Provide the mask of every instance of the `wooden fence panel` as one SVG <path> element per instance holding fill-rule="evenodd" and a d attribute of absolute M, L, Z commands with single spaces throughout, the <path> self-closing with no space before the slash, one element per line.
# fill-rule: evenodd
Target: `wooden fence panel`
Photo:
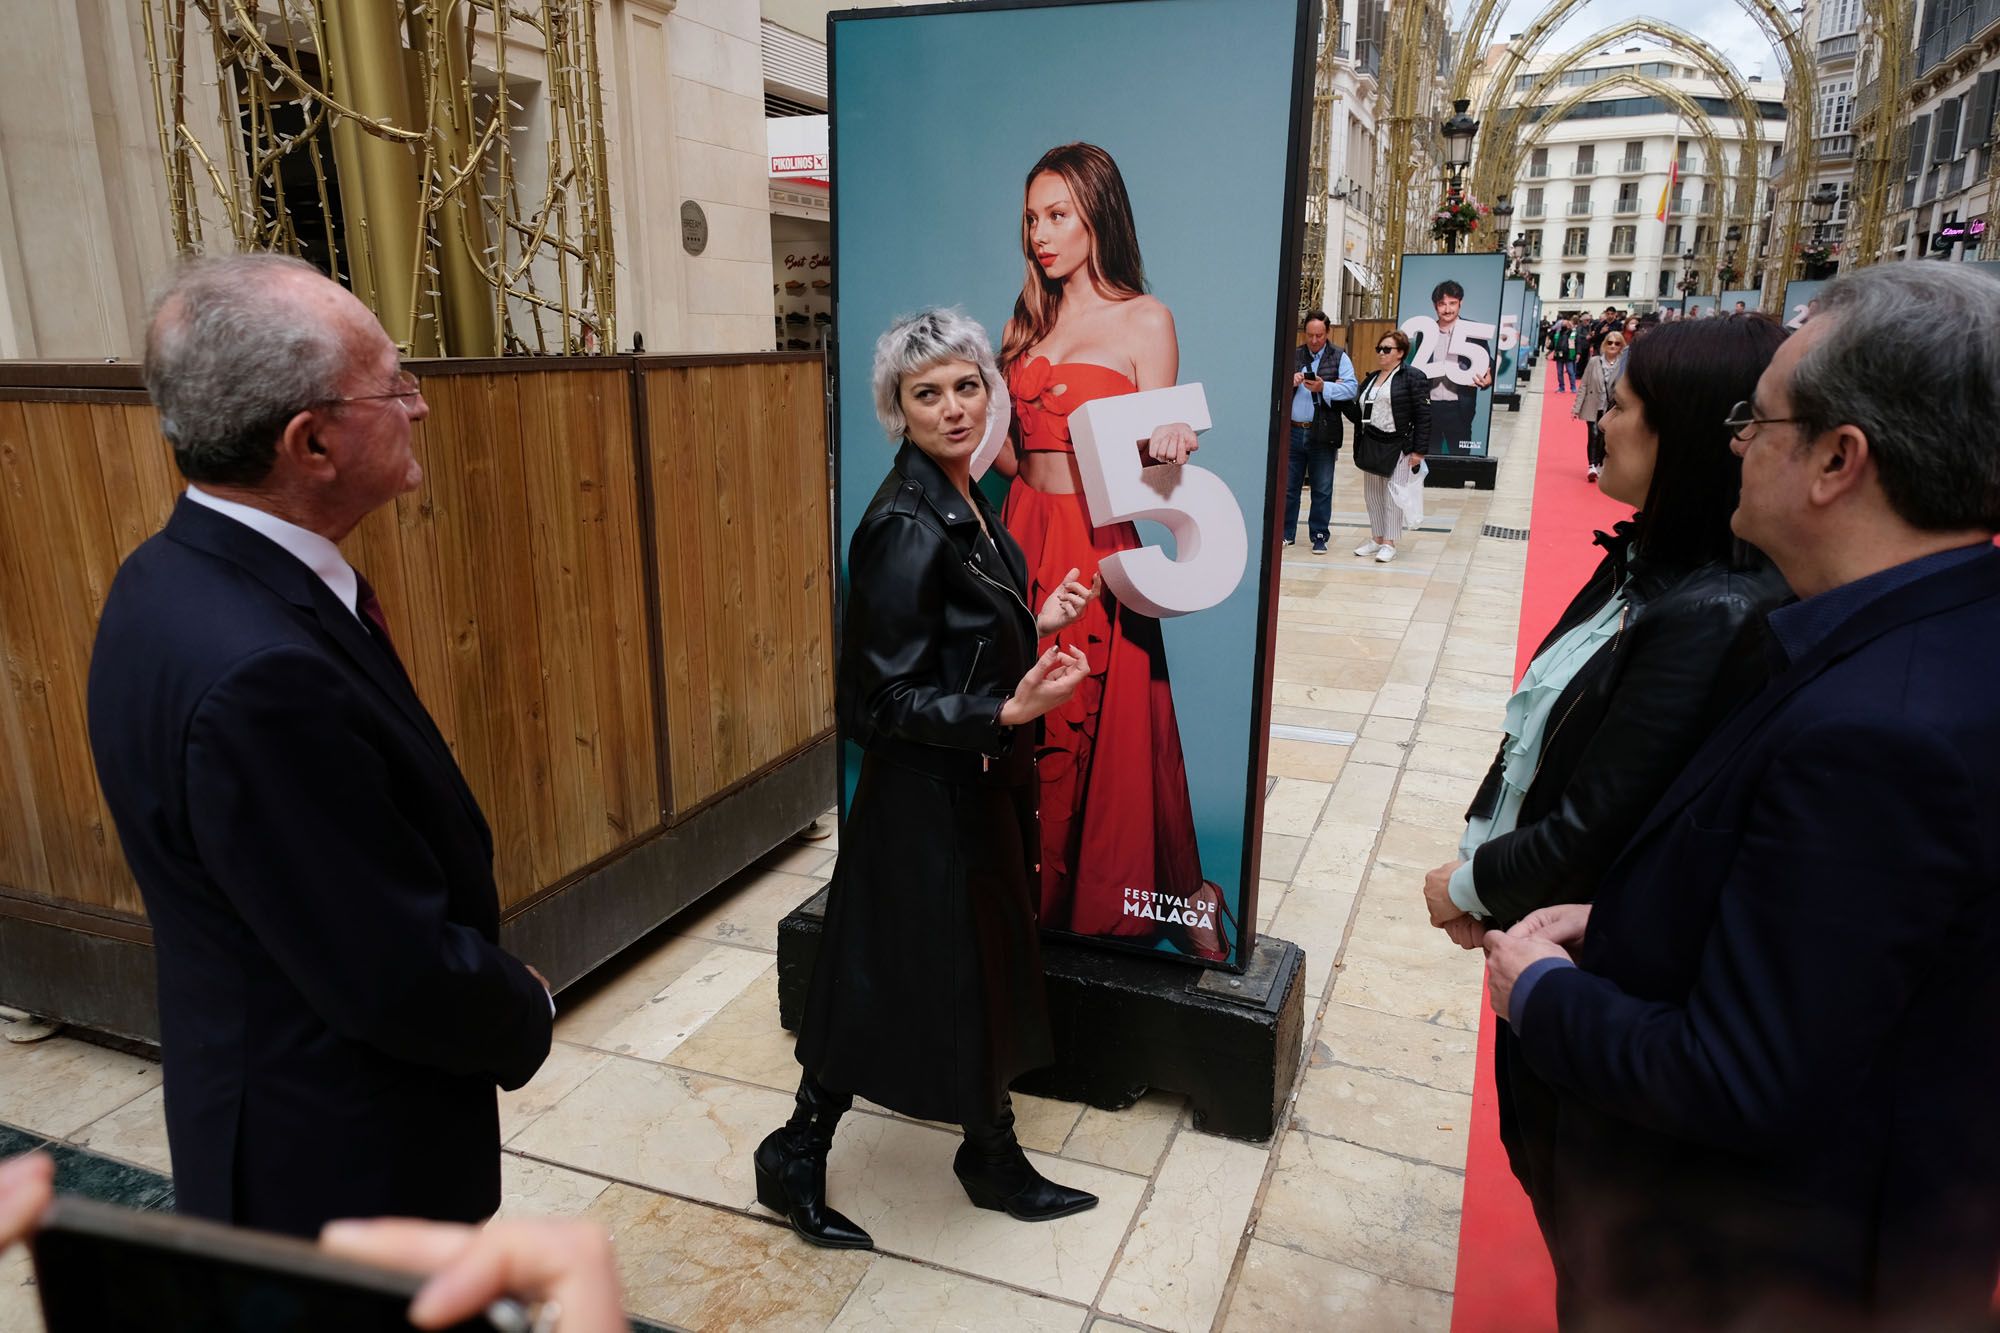
<path fill-rule="evenodd" d="M 664 638 L 659 647 L 665 672 L 672 814 L 680 817 L 832 730 L 830 505 L 821 370 L 816 361 L 759 364 L 670 367 L 644 370 Z"/>

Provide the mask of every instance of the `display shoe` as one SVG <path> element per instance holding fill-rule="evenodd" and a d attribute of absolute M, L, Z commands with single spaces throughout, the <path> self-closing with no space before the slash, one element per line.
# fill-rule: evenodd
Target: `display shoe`
<path fill-rule="evenodd" d="M 1364 541 L 1354 549 L 1353 554 L 1358 557 L 1364 557 L 1375 554 L 1383 547 L 1372 539 Z"/>
<path fill-rule="evenodd" d="M 1396 558 L 1397 548 L 1390 544 L 1384 544 L 1376 551 L 1374 558 L 1377 563 L 1388 564 Z"/>
<path fill-rule="evenodd" d="M 1005 1212 L 1021 1221 L 1046 1221 L 1073 1215 L 1097 1206 L 1098 1196 L 1051 1182 L 1035 1170 L 1016 1139 L 1010 1101 L 1003 1095 L 992 1125 L 965 1125 L 966 1140 L 955 1155 L 954 1171 L 971 1201 L 979 1208 Z"/>
<path fill-rule="evenodd" d="M 828 1248 L 873 1249 L 872 1236 L 826 1203 L 826 1165 L 835 1129 L 842 1114 L 851 1106 L 852 1097 L 831 1095 L 808 1071 L 801 1079 L 792 1120 L 766 1137 L 753 1154 L 757 1202 L 785 1217 L 797 1234 L 813 1244 Z"/>

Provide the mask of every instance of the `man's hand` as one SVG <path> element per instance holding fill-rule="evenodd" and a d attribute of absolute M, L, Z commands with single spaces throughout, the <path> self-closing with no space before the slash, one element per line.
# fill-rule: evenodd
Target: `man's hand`
<path fill-rule="evenodd" d="M 1488 963 L 1488 987 L 1494 1014 L 1503 1019 L 1509 1019 L 1509 1006 L 1514 986 L 1522 972 L 1539 959 L 1546 958 L 1568 959 L 1569 955 L 1563 948 L 1543 938 L 1521 936 L 1489 930 L 1484 936 L 1483 943 Z"/>
<path fill-rule="evenodd" d="M 430 1276 L 410 1306 L 409 1322 L 420 1329 L 442 1328 L 473 1318 L 499 1297 L 508 1296 L 557 1308 L 563 1333 L 621 1333 L 630 1326 L 622 1313 L 623 1300 L 611 1241 L 601 1226 L 572 1219 L 496 1220 L 479 1227 L 398 1219 L 332 1222 L 321 1232 L 320 1247 L 333 1255 Z"/>
<path fill-rule="evenodd" d="M 1488 927 L 1482 920 L 1468 914 L 1447 922 L 1443 928 L 1448 937 L 1461 948 L 1468 951 L 1480 949 Z"/>
<path fill-rule="evenodd" d="M 1542 939 L 1571 951 L 1581 946 L 1584 940 L 1591 911 L 1591 904 L 1557 904 L 1536 910 L 1508 930 L 1508 935 L 1524 939 L 1533 938 Z"/>
<path fill-rule="evenodd" d="M 1452 921 L 1467 915 L 1449 896 L 1449 883 L 1452 875 L 1463 863 L 1462 859 L 1440 865 L 1427 874 L 1424 883 L 1423 894 L 1431 925 L 1442 928 Z"/>

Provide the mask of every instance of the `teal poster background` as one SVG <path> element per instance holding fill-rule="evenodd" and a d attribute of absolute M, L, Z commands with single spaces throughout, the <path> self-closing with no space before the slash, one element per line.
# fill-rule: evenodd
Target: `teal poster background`
<path fill-rule="evenodd" d="M 1745 307 L 1745 313 L 1754 313 L 1759 311 L 1763 294 L 1761 290 L 1753 289 L 1733 289 L 1724 291 L 1720 294 L 1718 309 L 1725 314 L 1735 313 L 1734 305 L 1741 300 Z"/>
<path fill-rule="evenodd" d="M 997 352 L 1024 277 L 1021 231 L 1026 174 L 1048 148 L 1079 140 L 1102 147 L 1115 161 L 1128 191 L 1149 290 L 1171 313 L 1179 351 L 1178 384 L 1201 384 L 1212 420 L 1190 462 L 1221 477 L 1236 500 L 1249 535 L 1249 563 L 1231 595 L 1210 609 L 1161 621 L 1204 878 L 1215 883 L 1232 920 L 1232 966 L 1255 890 L 1244 882 L 1263 801 L 1252 758 L 1260 695 L 1261 589 L 1274 572 L 1270 466 L 1279 370 L 1273 363 L 1283 286 L 1289 172 L 1298 149 L 1290 142 L 1301 0 L 1128 0 L 1112 3 L 835 15 L 831 28 L 836 316 L 838 555 L 844 604 L 847 549 L 856 523 L 896 454 L 875 417 L 870 384 L 874 339 L 898 315 L 929 305 L 957 306 L 984 325 Z M 1174 554 L 1174 539 L 1162 525 L 1139 521 L 1139 540 Z M 844 746 L 843 792 L 852 793 L 857 753 Z M 997 504 L 1006 484 L 995 471 L 982 483 Z"/>
<path fill-rule="evenodd" d="M 1827 285 L 1827 280 L 1795 280 L 1787 283 L 1785 290 L 1785 307 L 1780 321 L 1789 329 L 1797 329 L 1808 319 L 1810 305 Z"/>
<path fill-rule="evenodd" d="M 1502 309 L 1505 258 L 1498 254 L 1445 255 L 1413 254 L 1403 257 L 1397 316 L 1398 326 L 1413 340 L 1408 362 L 1436 380 L 1444 375 L 1457 397 L 1446 401 L 1434 392 L 1431 407 L 1433 438 L 1431 452 L 1439 456 L 1485 456 L 1488 450 L 1494 376 Z M 1465 290 L 1456 320 L 1442 339 L 1433 293 L 1444 282 L 1455 282 Z"/>
<path fill-rule="evenodd" d="M 1692 295 L 1685 298 L 1683 305 L 1683 317 L 1697 317 L 1697 311 L 1706 310 L 1709 316 L 1713 316 L 1717 308 L 1718 297 L 1711 295 Z"/>
<path fill-rule="evenodd" d="M 1520 368 L 1533 340 L 1533 333 L 1523 322 L 1526 300 L 1526 282 L 1521 279 L 1505 279 L 1503 286 L 1503 301 L 1499 342 L 1499 364 L 1493 388 L 1495 393 L 1504 395 L 1516 392 Z"/>

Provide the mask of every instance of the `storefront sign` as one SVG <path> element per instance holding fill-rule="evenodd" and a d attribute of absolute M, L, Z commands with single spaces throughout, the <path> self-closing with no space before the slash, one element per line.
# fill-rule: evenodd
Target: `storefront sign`
<path fill-rule="evenodd" d="M 689 199 L 681 204 L 680 213 L 683 246 L 687 253 L 698 256 L 704 252 L 708 238 L 708 226 L 705 214 L 698 202 Z"/>

